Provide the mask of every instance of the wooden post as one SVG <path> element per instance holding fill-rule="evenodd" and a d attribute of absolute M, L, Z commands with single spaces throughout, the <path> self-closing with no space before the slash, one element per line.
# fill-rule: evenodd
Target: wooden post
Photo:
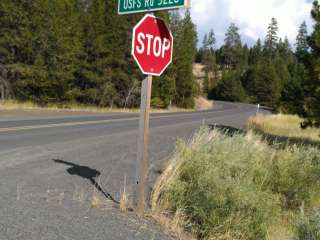
<path fill-rule="evenodd" d="M 1 83 L 0 81 L 0 98 L 1 102 L 4 102 L 5 97 L 4 94 L 4 87 Z"/>
<path fill-rule="evenodd" d="M 150 106 L 151 102 L 152 80 L 152 76 L 148 75 L 142 82 L 141 95 L 141 102 L 139 130 L 138 149 L 137 153 L 136 172 L 136 181 L 135 198 L 136 208 L 138 213 L 142 214 L 144 210 L 145 198 L 145 187 L 148 173 L 149 163 L 149 126 Z"/>
<path fill-rule="evenodd" d="M 186 0 L 185 7 L 186 9 L 190 9 L 191 7 L 191 0 Z"/>

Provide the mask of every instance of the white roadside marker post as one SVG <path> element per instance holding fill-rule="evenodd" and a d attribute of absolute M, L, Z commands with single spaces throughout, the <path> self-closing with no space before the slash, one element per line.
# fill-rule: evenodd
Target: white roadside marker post
<path fill-rule="evenodd" d="M 260 114 L 259 113 L 260 108 L 260 104 L 257 104 L 257 108 L 256 115 Z"/>

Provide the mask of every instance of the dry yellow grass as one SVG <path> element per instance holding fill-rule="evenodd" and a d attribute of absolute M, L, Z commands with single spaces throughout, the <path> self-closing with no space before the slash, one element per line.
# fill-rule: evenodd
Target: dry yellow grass
<path fill-rule="evenodd" d="M 101 199 L 97 192 L 94 192 L 92 196 L 91 203 L 91 207 L 94 208 L 99 208 L 102 204 L 103 201 Z"/>
<path fill-rule="evenodd" d="M 121 193 L 120 203 L 119 205 L 120 211 L 124 212 L 128 212 L 127 211 L 129 208 L 129 201 L 128 196 L 126 192 L 127 191 L 123 191 L 122 195 Z"/>
<path fill-rule="evenodd" d="M 303 129 L 300 126 L 303 120 L 295 115 L 291 115 L 278 114 L 274 115 L 258 115 L 250 118 L 248 122 L 248 127 L 252 129 L 256 129 L 268 134 L 284 137 L 297 138 L 305 139 L 315 141 L 320 141 L 320 129 L 313 128 Z"/>
<path fill-rule="evenodd" d="M 121 192 L 120 203 L 119 205 L 120 211 L 125 212 L 129 209 L 129 199 L 126 189 L 126 175 L 124 178 L 124 184 L 123 188 Z"/>
<path fill-rule="evenodd" d="M 92 196 L 89 203 L 91 208 L 94 208 L 102 210 L 114 209 L 115 207 L 115 206 L 114 202 L 108 199 L 102 194 L 98 191 L 99 190 L 94 189 Z"/>
<path fill-rule="evenodd" d="M 283 213 L 282 218 L 279 223 L 272 225 L 268 230 L 267 236 L 267 240 L 291 240 L 295 239 L 295 231 L 293 227 L 294 219 L 295 217 L 292 212 L 286 212 L 286 214 L 284 214 Z"/>
<path fill-rule="evenodd" d="M 101 113 L 110 112 L 138 112 L 141 110 L 137 108 L 110 108 L 93 106 L 87 105 L 83 105 L 75 103 L 59 104 L 53 104 L 51 103 L 45 106 L 41 106 L 30 101 L 26 101 L 22 102 L 13 100 L 8 100 L 4 101 L 0 101 L 0 110 L 19 110 L 42 111 L 58 111 L 83 112 Z M 176 107 L 171 107 L 167 109 L 153 109 L 150 111 L 155 112 L 163 113 L 170 112 L 189 112 L 194 110 L 192 109 L 184 109 Z"/>
<path fill-rule="evenodd" d="M 178 211 L 173 215 L 171 215 L 167 213 L 163 212 L 162 213 L 158 212 L 153 212 L 151 216 L 162 228 L 164 231 L 174 236 L 176 238 L 174 239 L 183 240 L 197 240 L 196 236 L 192 235 L 192 234 L 185 231 L 185 227 L 186 221 L 185 216 L 182 211 Z"/>
<path fill-rule="evenodd" d="M 212 109 L 214 104 L 213 105 L 213 101 L 206 99 L 202 97 L 198 97 L 200 98 L 195 99 L 195 108 L 197 111 L 206 110 Z"/>
<path fill-rule="evenodd" d="M 98 107 L 94 106 L 69 103 L 67 104 L 49 104 L 45 106 L 41 106 L 30 101 L 25 101 L 23 102 L 11 100 L 7 100 L 3 102 L 0 102 L 0 110 L 43 110 L 58 111 L 63 110 L 79 112 L 112 112 L 136 112 L 140 110 L 136 109 L 130 109 L 110 108 Z"/>

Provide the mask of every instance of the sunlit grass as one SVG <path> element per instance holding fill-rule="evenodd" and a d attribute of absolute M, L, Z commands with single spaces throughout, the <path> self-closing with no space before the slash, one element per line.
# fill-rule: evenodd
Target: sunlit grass
<path fill-rule="evenodd" d="M 137 108 L 115 108 L 99 107 L 91 105 L 86 105 L 75 103 L 63 103 L 59 104 L 53 103 L 49 103 L 44 106 L 41 106 L 31 101 L 23 101 L 8 100 L 4 101 L 0 101 L 0 110 L 38 110 L 59 111 L 63 110 L 63 111 L 86 112 L 98 113 L 111 112 L 131 112 L 135 113 L 141 110 Z M 172 107 L 167 109 L 151 109 L 152 112 L 157 112 L 161 113 L 170 112 L 186 112 L 195 111 L 192 109 L 184 109 L 176 107 Z"/>
<path fill-rule="evenodd" d="M 299 126 L 304 120 L 295 115 L 290 115 L 279 114 L 275 115 L 258 115 L 250 118 L 248 122 L 248 128 L 259 130 L 265 133 L 274 135 L 279 136 L 293 138 L 298 138 L 316 141 L 320 141 L 320 129 L 312 128 L 303 129 Z"/>

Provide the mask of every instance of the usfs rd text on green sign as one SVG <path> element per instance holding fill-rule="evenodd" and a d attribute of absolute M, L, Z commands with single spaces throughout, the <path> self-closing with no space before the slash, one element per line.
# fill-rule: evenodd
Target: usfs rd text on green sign
<path fill-rule="evenodd" d="M 187 0 L 119 0 L 119 4 L 118 9 L 119 14 L 127 14 L 141 12 L 155 11 L 158 10 L 173 9 L 177 8 L 184 7 Z"/>

